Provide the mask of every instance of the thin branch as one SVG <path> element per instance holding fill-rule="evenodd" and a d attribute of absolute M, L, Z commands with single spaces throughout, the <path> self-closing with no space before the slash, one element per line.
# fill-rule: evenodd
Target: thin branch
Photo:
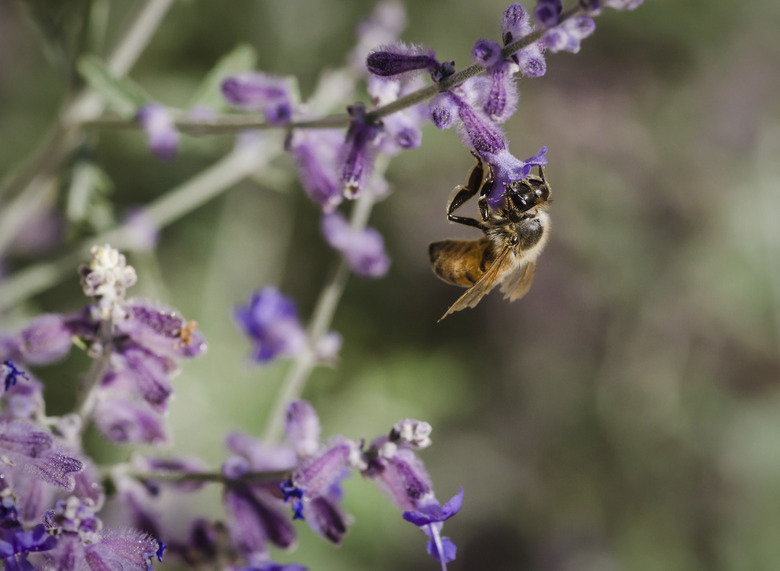
<path fill-rule="evenodd" d="M 177 128 L 182 132 L 192 135 L 221 134 L 233 133 L 247 129 L 283 129 L 288 130 L 298 128 L 347 128 L 350 118 L 345 114 L 335 114 L 316 119 L 301 121 L 294 121 L 283 125 L 269 124 L 261 114 L 223 115 L 204 121 L 187 118 L 180 113 L 174 122 Z M 368 121 L 376 121 L 382 118 L 433 98 L 439 93 L 453 88 L 470 78 L 484 73 L 486 68 L 474 63 L 441 81 L 424 87 L 368 112 L 366 117 Z M 111 116 L 106 116 L 83 122 L 82 127 L 89 128 L 135 129 L 141 128 L 137 121 Z M 539 28 L 503 48 L 501 54 L 505 59 L 522 49 L 540 40 L 547 29 Z M 562 14 L 559 20 L 561 23 L 582 12 L 582 7 L 575 6 Z"/>
<path fill-rule="evenodd" d="M 308 329 L 308 343 L 306 348 L 298 354 L 287 376 L 282 383 L 279 394 L 269 416 L 263 440 L 267 444 L 275 443 L 281 438 L 287 405 L 300 397 L 312 371 L 318 362 L 316 351 L 317 344 L 329 328 L 351 273 L 346 262 L 342 257 L 336 265 L 331 277 L 321 292 L 312 315 Z M 374 202 L 373 192 L 367 189 L 361 194 L 351 212 L 350 226 L 355 230 L 364 228 Z"/>

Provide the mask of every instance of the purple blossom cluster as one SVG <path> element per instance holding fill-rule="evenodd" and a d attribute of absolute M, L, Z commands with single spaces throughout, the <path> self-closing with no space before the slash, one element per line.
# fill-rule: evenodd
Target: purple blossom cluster
<path fill-rule="evenodd" d="M 456 548 L 450 540 L 441 536 L 442 522 L 458 513 L 462 501 L 463 491 L 442 506 L 437 502 L 432 489 L 430 478 L 416 452 L 430 445 L 430 424 L 412 420 L 401 421 L 386 435 L 373 440 L 370 444 L 337 436 L 323 444 L 319 419 L 313 407 L 307 401 L 297 400 L 288 405 L 285 425 L 286 441 L 278 445 L 267 444 L 243 432 L 230 433 L 225 442 L 229 455 L 223 463 L 220 473 L 225 511 L 224 528 L 193 515 L 185 536 L 165 537 L 165 524 L 154 503 L 164 489 L 179 495 L 193 493 L 200 489 L 187 479 L 201 473 L 191 461 L 143 459 L 142 470 L 155 466 L 159 479 L 147 478 L 142 485 L 135 479 L 125 476 L 119 478 L 120 493 L 127 498 L 139 527 L 160 534 L 171 552 L 191 563 L 208 564 L 233 558 L 235 566 L 246 564 L 242 569 L 272 569 L 269 547 L 289 549 L 295 546 L 297 534 L 294 521 L 303 520 L 318 535 L 335 545 L 341 544 L 351 522 L 343 507 L 343 481 L 355 471 L 372 481 L 401 509 L 403 518 L 421 528 L 428 537 L 428 552 L 436 559 L 445 563 L 455 559 Z M 221 533 L 227 534 L 230 548 L 220 544 L 215 538 Z M 303 568 L 294 565 L 280 568 L 289 571 Z M 178 474 L 182 478 L 174 483 L 171 477 Z"/>
<path fill-rule="evenodd" d="M 162 558 L 162 547 L 155 538 L 140 531 L 105 529 L 97 515 L 106 500 L 102 483 L 81 445 L 81 435 L 89 422 L 94 424 L 106 438 L 115 443 L 140 442 L 158 444 L 166 438 L 165 415 L 172 391 L 171 378 L 178 370 L 178 361 L 203 354 L 206 345 L 201 333 L 171 310 L 149 300 L 125 299 L 126 288 L 136 281 L 135 271 L 120 253 L 109 246 L 93 247 L 90 264 L 80 267 L 83 291 L 95 301 L 75 314 L 48 314 L 37 318 L 19 331 L 0 334 L 0 357 L 5 386 L 0 402 L 0 446 L 3 462 L 0 468 L 0 555 L 7 569 L 53 568 L 102 570 L 107 568 L 148 569 L 150 558 Z M 65 357 L 76 343 L 96 361 L 82 386 L 82 397 L 73 412 L 54 419 L 46 416 L 42 385 L 28 367 L 53 363 Z"/>

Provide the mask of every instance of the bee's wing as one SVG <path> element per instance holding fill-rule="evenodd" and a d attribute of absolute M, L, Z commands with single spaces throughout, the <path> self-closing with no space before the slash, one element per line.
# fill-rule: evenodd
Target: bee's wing
<path fill-rule="evenodd" d="M 504 293 L 504 298 L 513 301 L 520 299 L 527 294 L 532 284 L 534 278 L 536 266 L 536 260 L 527 263 L 515 269 L 513 273 L 506 278 L 501 285 L 501 292 Z"/>
<path fill-rule="evenodd" d="M 501 276 L 501 267 L 504 263 L 512 250 L 512 246 L 507 244 L 498 255 L 492 264 L 475 284 L 466 291 L 447 311 L 438 321 L 440 321 L 450 314 L 468 307 L 469 308 L 475 307 L 484 296 L 489 293 L 498 282 L 499 276 Z"/>

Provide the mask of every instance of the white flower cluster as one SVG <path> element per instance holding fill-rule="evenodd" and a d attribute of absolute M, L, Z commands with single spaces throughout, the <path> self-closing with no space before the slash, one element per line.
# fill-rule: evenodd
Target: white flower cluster
<path fill-rule="evenodd" d="M 430 437 L 432 431 L 432 427 L 429 423 L 412 419 L 405 419 L 396 424 L 393 428 L 393 436 L 397 435 L 397 439 L 406 443 L 410 446 L 416 448 L 426 448 L 432 444 Z"/>
<path fill-rule="evenodd" d="M 90 251 L 91 259 L 88 266 L 82 266 L 81 271 L 82 276 L 81 283 L 84 294 L 98 299 L 98 313 L 102 319 L 112 319 L 116 321 L 124 318 L 124 311 L 121 303 L 125 297 L 126 289 L 136 283 L 137 277 L 135 270 L 132 266 L 127 265 L 125 256 L 109 245 L 93 246 Z"/>

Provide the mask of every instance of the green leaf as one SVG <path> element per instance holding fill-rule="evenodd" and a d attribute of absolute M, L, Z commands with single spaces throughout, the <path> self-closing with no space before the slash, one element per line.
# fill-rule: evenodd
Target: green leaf
<path fill-rule="evenodd" d="M 219 109 L 225 106 L 220 87 L 223 80 L 233 74 L 254 69 L 257 59 L 256 49 L 247 44 L 241 44 L 220 59 L 208 74 L 196 91 L 189 104 L 190 108 L 197 105 L 205 105 L 215 109 Z"/>
<path fill-rule="evenodd" d="M 140 86 L 128 78 L 124 77 L 120 78 L 114 76 L 110 71 L 103 60 L 93 55 L 86 55 L 79 60 L 78 69 L 89 85 L 102 96 L 109 107 L 125 118 L 132 118 L 139 107 L 153 100 Z"/>

